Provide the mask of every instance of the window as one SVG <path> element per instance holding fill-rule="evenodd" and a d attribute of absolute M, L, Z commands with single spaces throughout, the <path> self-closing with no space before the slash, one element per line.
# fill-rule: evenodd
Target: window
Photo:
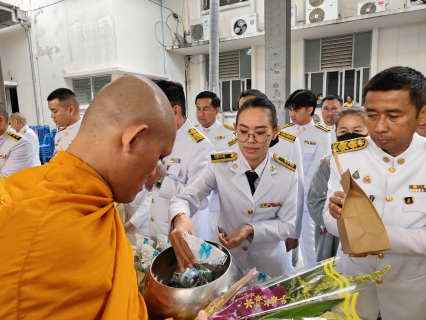
<path fill-rule="evenodd" d="M 221 6 L 225 6 L 234 4 L 247 1 L 249 0 L 220 0 L 219 4 L 220 8 Z M 201 2 L 201 10 L 209 10 L 210 8 L 210 0 L 200 0 Z"/>
<path fill-rule="evenodd" d="M 87 78 L 73 79 L 73 85 L 74 91 L 81 105 L 89 105 L 96 94 L 107 84 L 111 82 L 111 75 L 104 75 L 106 76 L 93 77 Z"/>
<path fill-rule="evenodd" d="M 236 104 L 241 92 L 251 88 L 251 48 L 237 51 L 219 53 L 219 96 L 221 100 L 221 112 L 227 112 L 236 110 Z M 207 54 L 205 61 L 206 61 L 206 77 L 208 81 L 209 75 L 209 58 Z M 208 90 L 208 83 L 207 86 L 206 90 Z"/>

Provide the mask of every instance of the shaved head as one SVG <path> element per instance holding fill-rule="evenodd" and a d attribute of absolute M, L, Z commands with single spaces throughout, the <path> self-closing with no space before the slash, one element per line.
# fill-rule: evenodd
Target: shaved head
<path fill-rule="evenodd" d="M 20 112 L 16 112 L 12 114 L 9 118 L 11 120 L 15 120 L 19 122 L 21 124 L 25 126 L 27 123 L 26 117 L 21 113 Z"/>
<path fill-rule="evenodd" d="M 148 79 L 134 76 L 124 76 L 112 82 L 99 91 L 85 113 L 79 132 L 67 151 L 76 156 L 96 170 L 111 188 L 116 202 L 127 203 L 132 201 L 145 183 L 147 178 L 155 171 L 159 159 L 165 157 L 171 153 L 176 135 L 176 128 L 173 111 L 167 98 L 158 86 Z"/>

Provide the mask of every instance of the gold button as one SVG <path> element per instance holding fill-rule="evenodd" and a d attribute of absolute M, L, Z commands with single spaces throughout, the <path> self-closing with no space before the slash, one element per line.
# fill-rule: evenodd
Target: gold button
<path fill-rule="evenodd" d="M 152 199 L 152 203 L 155 203 L 155 199 Z"/>
<path fill-rule="evenodd" d="M 248 245 L 247 247 L 246 245 L 241 248 L 245 251 L 249 250 L 248 249 Z"/>
<path fill-rule="evenodd" d="M 383 156 L 383 161 L 387 163 L 391 160 L 389 158 L 385 156 L 384 158 Z"/>
<path fill-rule="evenodd" d="M 150 218 L 151 222 L 154 222 L 154 220 L 151 216 L 151 220 Z"/>
<path fill-rule="evenodd" d="M 383 280 L 381 279 L 377 279 L 376 281 L 376 285 L 377 284 L 379 285 L 383 283 Z"/>
<path fill-rule="evenodd" d="M 401 165 L 405 163 L 405 159 L 403 158 L 401 158 L 397 160 L 397 163 Z"/>
<path fill-rule="evenodd" d="M 68 136 L 68 132 L 67 131 L 64 135 L 64 136 Z"/>
<path fill-rule="evenodd" d="M 273 165 L 271 165 L 270 169 L 273 173 L 276 169 L 277 168 Z"/>
<path fill-rule="evenodd" d="M 378 258 L 381 259 L 385 258 L 384 257 L 384 255 L 385 254 L 382 253 L 378 254 Z"/>
<path fill-rule="evenodd" d="M 396 170 L 396 168 L 394 167 L 390 167 L 389 170 L 389 172 L 394 173 Z"/>
<path fill-rule="evenodd" d="M 391 202 L 393 199 L 393 197 L 391 196 L 386 196 L 386 198 L 385 198 L 387 202 Z"/>
<path fill-rule="evenodd" d="M 250 215 L 253 214 L 253 210 L 250 209 L 246 212 Z"/>
<path fill-rule="evenodd" d="M 233 164 L 232 167 L 234 169 L 235 169 L 239 166 L 237 164 Z"/>

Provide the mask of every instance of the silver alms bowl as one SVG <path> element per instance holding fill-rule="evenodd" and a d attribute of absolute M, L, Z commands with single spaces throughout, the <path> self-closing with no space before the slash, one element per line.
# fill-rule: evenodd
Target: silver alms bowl
<path fill-rule="evenodd" d="M 228 250 L 221 245 L 213 242 L 206 241 L 228 254 L 228 258 L 225 264 L 214 270 L 213 274 L 217 280 L 199 287 L 185 289 L 169 287 L 173 275 L 177 268 L 177 261 L 172 247 L 169 248 L 162 252 L 154 259 L 149 272 L 143 293 L 149 316 L 151 320 L 171 318 L 175 320 L 186 319 L 195 319 L 199 311 L 204 308 L 213 300 L 219 297 L 225 292 L 231 288 L 243 275 L 239 266 Z"/>

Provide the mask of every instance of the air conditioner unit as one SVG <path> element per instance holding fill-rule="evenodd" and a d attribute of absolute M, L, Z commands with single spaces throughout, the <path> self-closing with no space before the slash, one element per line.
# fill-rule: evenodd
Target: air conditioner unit
<path fill-rule="evenodd" d="M 231 33 L 232 36 L 239 36 L 246 35 L 257 32 L 258 30 L 258 15 L 257 13 L 253 13 L 253 14 L 246 16 L 231 19 L 231 24 L 232 28 Z"/>
<path fill-rule="evenodd" d="M 370 1 L 358 3 L 358 15 L 362 15 L 379 12 L 382 12 L 386 10 L 386 1 L 384 0 L 376 0 L 374 1 Z"/>
<path fill-rule="evenodd" d="M 307 0 L 306 11 L 306 24 L 314 23 L 332 20 L 338 19 L 338 0 Z"/>
<path fill-rule="evenodd" d="M 294 5 L 292 6 L 291 7 L 291 27 L 296 26 L 297 22 L 297 7 L 298 6 Z"/>
<path fill-rule="evenodd" d="M 195 19 L 190 21 L 190 29 L 192 41 L 195 42 L 207 40 L 209 39 L 210 31 L 209 20 L 208 16 L 203 18 Z"/>
<path fill-rule="evenodd" d="M 407 7 L 409 7 L 421 5 L 426 5 L 426 0 L 407 0 Z"/>

